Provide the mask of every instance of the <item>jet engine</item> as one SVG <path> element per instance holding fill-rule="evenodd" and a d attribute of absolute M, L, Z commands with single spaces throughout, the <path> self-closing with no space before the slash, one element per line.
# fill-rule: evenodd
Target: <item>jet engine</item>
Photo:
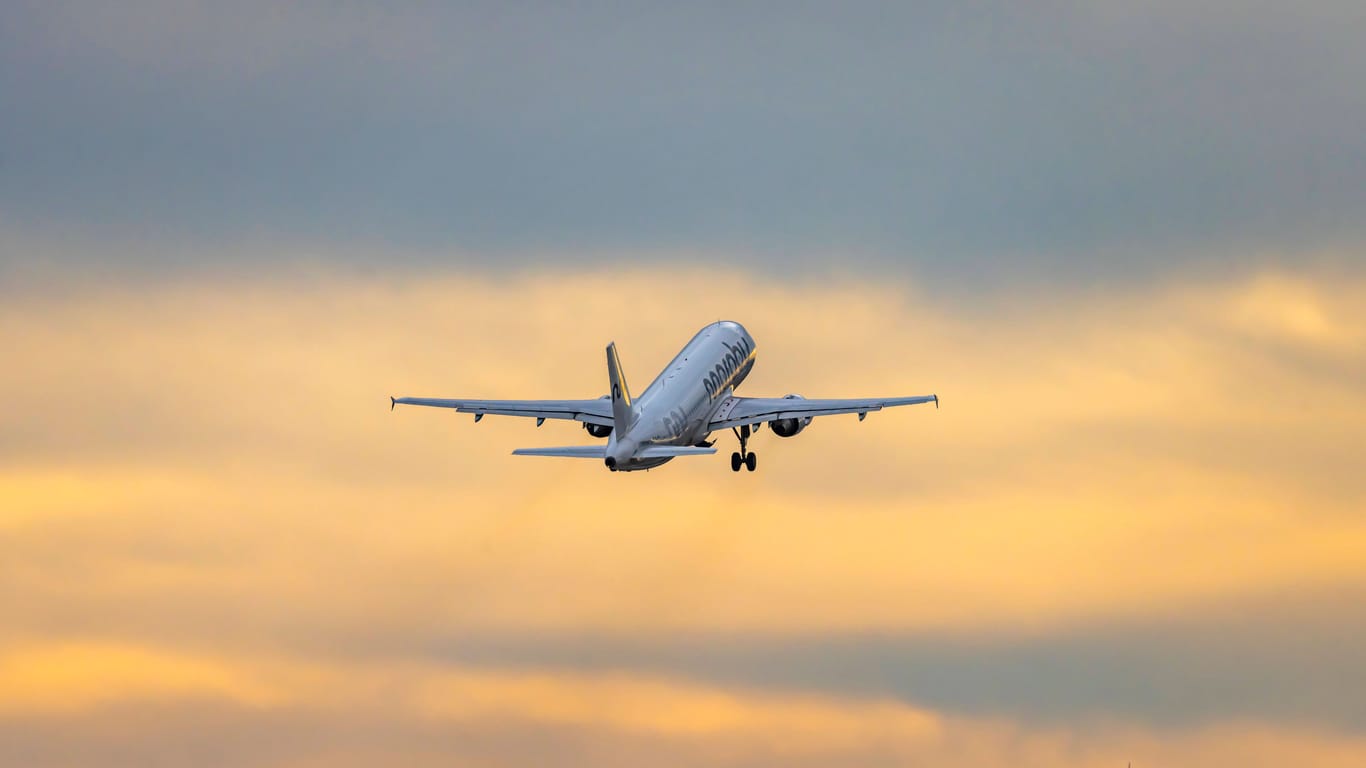
<path fill-rule="evenodd" d="M 769 423 L 771 430 L 777 435 L 785 438 L 795 436 L 807 427 L 812 422 L 812 417 L 775 419 Z M 784 395 L 784 399 L 801 400 L 806 398 L 796 394 Z"/>
<path fill-rule="evenodd" d="M 592 437 L 599 438 L 605 438 L 609 436 L 613 430 L 612 425 L 601 425 L 584 422 L 583 427 Z M 610 400 L 610 395 L 603 395 L 598 400 Z"/>

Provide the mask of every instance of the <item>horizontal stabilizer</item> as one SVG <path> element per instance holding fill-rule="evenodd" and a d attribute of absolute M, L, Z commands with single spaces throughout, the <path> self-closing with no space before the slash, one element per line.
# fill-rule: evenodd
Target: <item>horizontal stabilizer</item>
<path fill-rule="evenodd" d="M 658 445 L 643 447 L 636 452 L 636 457 L 646 459 L 714 454 L 717 452 L 715 448 L 694 446 L 672 446 Z"/>
<path fill-rule="evenodd" d="M 606 455 L 606 447 L 601 445 L 593 445 L 589 446 L 577 446 L 534 448 L 520 448 L 511 452 L 515 455 L 542 456 L 579 458 L 604 459 Z"/>

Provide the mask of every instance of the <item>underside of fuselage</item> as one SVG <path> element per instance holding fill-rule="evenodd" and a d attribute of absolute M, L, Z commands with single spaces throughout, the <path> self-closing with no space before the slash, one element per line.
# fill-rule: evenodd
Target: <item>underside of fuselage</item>
<path fill-rule="evenodd" d="M 625 472 L 651 469 L 662 465 L 672 460 L 673 456 L 664 458 L 658 458 L 644 459 L 632 458 L 623 465 L 619 465 L 612 467 L 613 471 Z"/>

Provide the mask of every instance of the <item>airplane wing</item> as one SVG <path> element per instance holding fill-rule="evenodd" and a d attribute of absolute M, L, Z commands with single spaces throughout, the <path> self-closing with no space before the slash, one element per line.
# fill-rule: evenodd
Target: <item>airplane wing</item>
<path fill-rule="evenodd" d="M 857 413 L 861 420 L 869 412 L 884 408 L 933 402 L 938 406 L 938 399 L 935 395 L 908 397 L 852 399 L 753 398 L 743 397 L 731 397 L 719 407 L 708 426 L 711 431 L 783 419 Z"/>
<path fill-rule="evenodd" d="M 604 426 L 613 426 L 612 402 L 608 399 L 572 400 L 477 400 L 409 397 L 391 398 L 391 410 L 396 404 L 449 408 L 458 412 L 474 414 L 476 421 L 487 415 L 519 416 L 537 418 L 538 424 L 545 419 L 573 420 Z"/>

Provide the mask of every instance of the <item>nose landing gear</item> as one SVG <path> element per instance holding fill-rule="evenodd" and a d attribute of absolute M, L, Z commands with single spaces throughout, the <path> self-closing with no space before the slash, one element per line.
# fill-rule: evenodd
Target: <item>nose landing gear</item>
<path fill-rule="evenodd" d="M 740 451 L 732 453 L 731 460 L 732 471 L 739 472 L 742 465 L 750 472 L 755 471 L 757 464 L 756 454 L 747 450 L 747 442 L 751 434 L 751 428 L 748 424 L 737 428 L 732 428 L 740 443 Z"/>

